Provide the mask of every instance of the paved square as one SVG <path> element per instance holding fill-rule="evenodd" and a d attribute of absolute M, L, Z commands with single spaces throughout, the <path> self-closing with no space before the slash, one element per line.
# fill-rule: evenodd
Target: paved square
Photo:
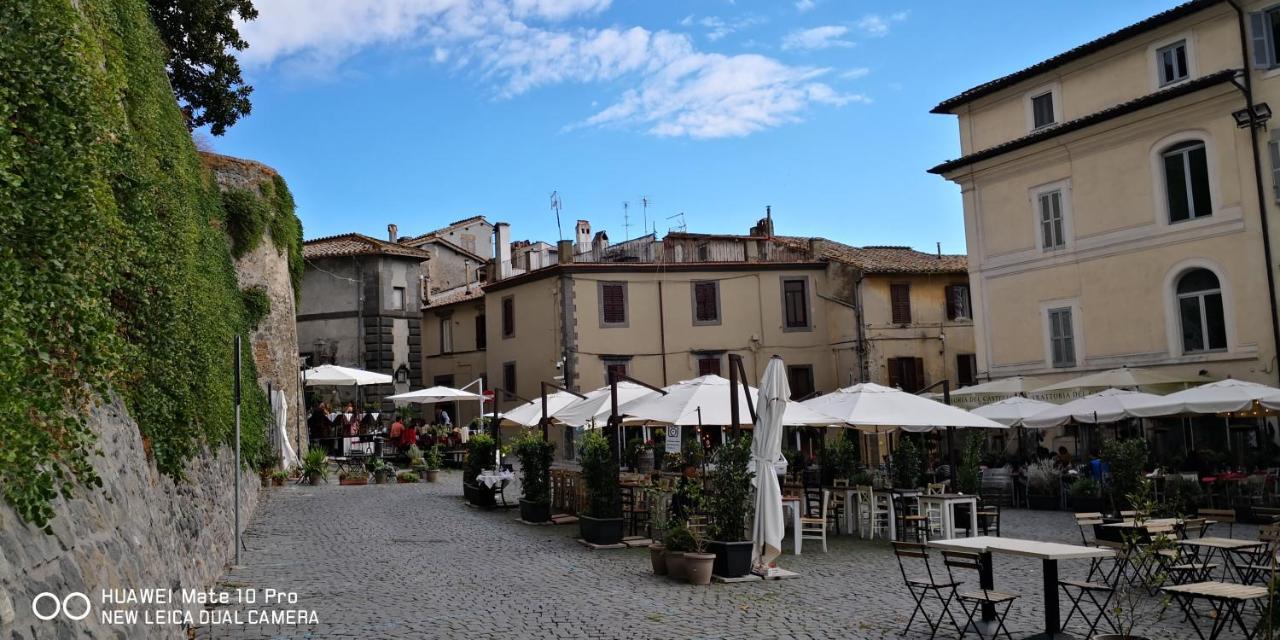
<path fill-rule="evenodd" d="M 318 611 L 319 624 L 312 627 L 221 626 L 196 630 L 196 638 L 896 638 L 911 607 L 893 555 L 885 542 L 865 542 L 849 536 L 832 537 L 827 555 L 812 543 L 799 558 L 784 552 L 779 564 L 802 575 L 799 579 L 699 587 L 676 583 L 651 575 L 647 550 L 590 551 L 575 542 L 577 526 L 526 526 L 515 521 L 515 510 L 484 512 L 463 505 L 459 472 L 444 472 L 437 484 L 342 487 L 334 485 L 273 488 L 248 531 L 242 565 L 223 576 L 220 588 L 272 588 L 299 593 L 297 606 Z M 1016 638 L 1041 630 L 1040 562 L 1003 556 L 995 558 L 996 589 L 1023 595 L 1012 607 L 1010 628 Z M 1070 513 L 1006 511 L 1003 535 L 1078 544 L 1079 539 Z M 1145 633 L 1154 638 L 1193 638 L 1192 631 L 1172 608 Z M 1062 576 L 1083 575 L 1087 562 L 1062 561 Z M 955 637 L 944 629 L 938 637 Z"/>

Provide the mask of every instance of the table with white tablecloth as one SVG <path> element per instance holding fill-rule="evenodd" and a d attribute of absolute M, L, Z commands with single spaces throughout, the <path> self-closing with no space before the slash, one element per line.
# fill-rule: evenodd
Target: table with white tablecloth
<path fill-rule="evenodd" d="M 478 484 L 482 484 L 492 489 L 501 485 L 505 482 L 509 482 L 515 478 L 514 472 L 508 471 L 496 471 L 492 470 L 486 470 L 477 475 L 476 480 Z"/>

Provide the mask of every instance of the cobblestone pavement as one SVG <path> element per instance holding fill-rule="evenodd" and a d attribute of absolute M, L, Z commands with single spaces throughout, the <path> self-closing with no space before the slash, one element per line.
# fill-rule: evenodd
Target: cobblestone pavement
<path fill-rule="evenodd" d="M 846 535 L 830 539 L 828 554 L 811 542 L 799 557 L 784 552 L 779 565 L 802 574 L 799 579 L 697 587 L 676 583 L 651 575 L 647 549 L 591 551 L 576 543 L 577 525 L 534 527 L 515 522 L 515 511 L 479 511 L 463 505 L 459 472 L 445 472 L 437 484 L 292 487 L 271 490 L 248 531 L 242 565 L 224 574 L 219 588 L 252 587 L 298 592 L 298 607 L 317 610 L 318 624 L 307 626 L 216 626 L 195 629 L 197 638 L 872 638 L 897 637 L 912 606 L 887 543 L 862 541 Z M 1015 638 L 1034 634 L 1042 628 L 1040 562 L 996 555 L 996 589 L 1023 595 L 1012 607 L 1010 627 Z M 1070 513 L 1005 511 L 1003 535 L 1050 541 L 1079 542 Z M 1146 620 L 1140 625 L 1154 638 L 1194 638 L 1171 608 L 1162 621 Z M 1063 561 L 1062 576 L 1084 573 L 1087 561 Z M 279 610 L 290 606 L 233 607 L 245 621 L 249 608 Z M 1253 533 L 1250 527 L 1238 527 L 1237 535 Z"/>

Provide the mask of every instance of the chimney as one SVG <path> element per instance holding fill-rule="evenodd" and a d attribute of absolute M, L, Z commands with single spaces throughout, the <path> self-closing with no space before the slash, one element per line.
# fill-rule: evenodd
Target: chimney
<path fill-rule="evenodd" d="M 771 206 L 766 206 L 766 217 L 758 220 L 756 226 L 752 227 L 749 232 L 750 235 L 760 237 L 772 238 L 774 234 L 773 223 L 771 216 Z"/>
<path fill-rule="evenodd" d="M 584 252 L 589 249 L 592 240 L 591 235 L 591 227 L 589 221 L 580 219 L 576 222 L 575 231 L 575 238 L 574 243 L 579 252 Z"/>
<path fill-rule="evenodd" d="M 389 242 L 396 243 L 398 238 L 398 226 L 393 223 L 387 225 L 388 236 Z"/>
<path fill-rule="evenodd" d="M 502 221 L 494 225 L 495 260 L 497 264 L 497 276 L 496 280 L 501 280 L 510 276 L 512 267 L 510 237 L 510 224 Z"/>
<path fill-rule="evenodd" d="M 560 240 L 557 244 L 557 262 L 560 264 L 571 264 L 574 260 L 575 251 L 573 242 L 568 240 Z"/>

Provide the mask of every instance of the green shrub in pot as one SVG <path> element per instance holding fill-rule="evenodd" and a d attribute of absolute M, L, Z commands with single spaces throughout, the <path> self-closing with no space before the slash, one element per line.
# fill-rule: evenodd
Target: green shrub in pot
<path fill-rule="evenodd" d="M 521 518 L 528 522 L 545 522 L 550 520 L 550 505 L 551 495 L 549 482 L 550 468 L 554 452 L 554 445 L 543 438 L 540 431 L 529 429 L 513 444 L 514 452 L 521 464 L 521 480 L 523 495 L 520 502 Z"/>
<path fill-rule="evenodd" d="M 709 518 L 709 551 L 715 554 L 714 573 L 723 577 L 738 577 L 746 575 L 751 569 L 752 542 L 747 531 L 749 517 L 752 511 L 754 492 L 751 481 L 751 436 L 744 434 L 719 447 L 713 454 L 714 470 L 708 473 L 709 487 L 705 501 Z"/>
<path fill-rule="evenodd" d="M 579 455 L 582 476 L 586 491 L 587 503 L 585 512 L 579 515 L 580 533 L 587 542 L 599 545 L 617 544 L 621 541 L 623 528 L 620 491 L 618 481 L 618 466 L 611 453 L 610 442 L 598 431 L 588 431 L 584 436 Z"/>

